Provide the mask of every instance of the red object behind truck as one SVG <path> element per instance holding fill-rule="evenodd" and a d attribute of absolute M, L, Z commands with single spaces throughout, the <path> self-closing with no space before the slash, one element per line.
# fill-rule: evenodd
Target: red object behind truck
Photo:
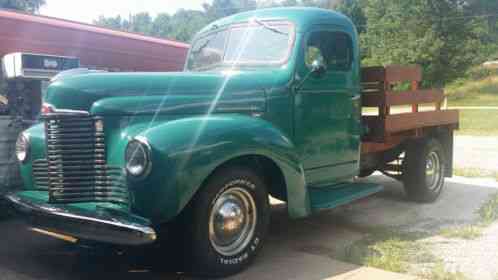
<path fill-rule="evenodd" d="M 113 71 L 182 71 L 189 45 L 181 42 L 145 36 L 133 33 L 119 31 L 76 22 L 0 9 L 0 57 L 13 52 L 24 52 L 76 57 L 80 58 L 82 67 L 102 69 Z"/>

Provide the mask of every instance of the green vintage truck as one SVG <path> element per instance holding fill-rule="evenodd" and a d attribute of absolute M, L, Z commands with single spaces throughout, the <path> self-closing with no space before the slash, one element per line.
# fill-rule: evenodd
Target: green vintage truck
<path fill-rule="evenodd" d="M 193 41 L 184 70 L 179 73 L 89 73 L 67 74 L 53 81 L 45 94 L 40 123 L 23 132 L 17 142 L 16 150 L 25 186 L 24 190 L 8 195 L 8 199 L 35 227 L 44 231 L 71 236 L 80 240 L 129 246 L 150 244 L 169 236 L 175 245 L 164 246 L 164 251 L 179 250 L 193 272 L 212 275 L 226 275 L 238 272 L 250 263 L 263 244 L 270 221 L 269 195 L 286 202 L 291 218 L 302 218 L 324 209 L 330 209 L 379 192 L 383 187 L 357 179 L 378 170 L 403 182 L 408 198 L 421 202 L 434 201 L 442 191 L 444 178 L 452 175 L 453 130 L 458 128 L 458 112 L 440 109 L 444 96 L 440 90 L 417 89 L 422 75 L 418 66 L 394 66 L 361 68 L 357 32 L 351 21 L 339 13 L 315 8 L 279 8 L 259 10 L 234 15 L 212 23 L 199 32 Z M 431 111 L 417 105 L 433 103 Z M 412 88 L 407 91 L 395 91 L 407 84 Z"/>

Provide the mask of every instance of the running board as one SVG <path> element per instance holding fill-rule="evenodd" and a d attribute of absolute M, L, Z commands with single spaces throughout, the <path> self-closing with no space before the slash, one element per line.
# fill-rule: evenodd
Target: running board
<path fill-rule="evenodd" d="M 313 188 L 309 188 L 309 190 L 312 212 L 316 212 L 322 210 L 331 209 L 374 194 L 383 190 L 383 187 L 379 185 L 368 183 L 346 183 L 344 184 L 336 185 L 328 187 Z"/>

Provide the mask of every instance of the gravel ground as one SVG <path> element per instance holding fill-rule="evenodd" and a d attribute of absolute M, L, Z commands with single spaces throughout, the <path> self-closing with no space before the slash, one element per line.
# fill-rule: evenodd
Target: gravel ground
<path fill-rule="evenodd" d="M 426 240 L 431 246 L 434 254 L 441 258 L 447 270 L 452 271 L 459 271 L 463 273 L 471 279 L 480 280 L 498 280 L 498 223 L 494 223 L 483 231 L 482 236 L 474 240 L 450 239 L 439 237 L 430 238 Z"/>
<path fill-rule="evenodd" d="M 445 238 L 439 235 L 440 230 L 444 228 L 471 225 L 475 224 L 479 219 L 477 211 L 483 203 L 487 201 L 491 195 L 498 193 L 498 182 L 492 179 L 480 178 L 467 178 L 457 177 L 447 180 L 444 192 L 436 203 L 430 204 L 413 205 L 404 201 L 397 201 L 395 197 L 401 197 L 401 189 L 396 187 L 397 183 L 389 182 L 384 176 L 374 176 L 367 181 L 380 183 L 386 186 L 386 190 L 375 199 L 365 201 L 361 207 L 354 207 L 349 211 L 350 221 L 357 225 L 368 225 L 372 227 L 395 227 L 401 232 L 420 232 L 425 233 L 424 237 L 415 241 L 427 245 L 432 254 L 440 260 L 448 271 L 455 272 L 459 271 L 472 280 L 496 280 L 498 276 L 498 223 L 494 223 L 483 230 L 481 237 L 473 240 L 467 240 L 455 238 Z M 410 273 L 416 273 L 428 269 L 423 265 L 414 265 Z"/>
<path fill-rule="evenodd" d="M 459 271 L 463 273 L 471 279 L 480 280 L 494 280 L 498 279 L 498 223 L 494 223 L 483 230 L 481 237 L 473 240 L 466 240 L 455 238 L 450 239 L 439 236 L 435 236 L 425 239 L 430 245 L 435 255 L 442 259 L 446 268 L 451 271 Z M 456 136 L 454 146 L 454 166 L 458 168 L 468 168 L 492 171 L 498 171 L 498 137 Z M 456 225 L 470 225 L 475 222 L 478 218 L 475 211 L 468 211 L 473 207 L 470 201 L 474 201 L 481 191 L 477 190 L 473 193 L 465 198 L 469 203 L 464 202 L 456 207 L 462 207 L 462 211 L 456 216 L 454 221 Z M 495 188 L 498 184 L 490 179 L 472 179 L 460 178 L 459 181 L 470 184 Z"/>

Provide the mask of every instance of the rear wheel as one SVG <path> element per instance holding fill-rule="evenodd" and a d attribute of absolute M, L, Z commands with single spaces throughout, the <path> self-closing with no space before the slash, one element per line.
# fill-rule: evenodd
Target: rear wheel
<path fill-rule="evenodd" d="M 216 172 L 196 195 L 189 207 L 184 223 L 187 228 L 188 235 L 186 241 L 188 252 L 186 258 L 193 273 L 212 276 L 226 276 L 239 272 L 249 265 L 259 250 L 266 234 L 269 222 L 269 205 L 267 189 L 265 183 L 258 174 L 249 169 L 242 167 L 231 167 Z"/>
<path fill-rule="evenodd" d="M 406 157 L 403 163 L 403 179 L 405 190 L 409 199 L 420 202 L 431 202 L 436 200 L 441 193 L 444 183 L 446 164 L 446 157 L 443 149 L 440 143 L 435 139 L 425 139 L 413 143 L 409 146 L 406 152 Z"/>

